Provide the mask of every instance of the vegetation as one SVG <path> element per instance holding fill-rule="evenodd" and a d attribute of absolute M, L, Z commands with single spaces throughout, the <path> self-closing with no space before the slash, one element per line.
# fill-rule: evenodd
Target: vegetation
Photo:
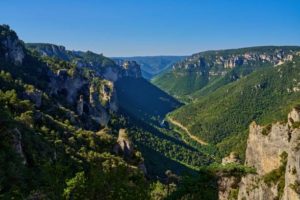
<path fill-rule="evenodd" d="M 164 115 L 180 105 L 180 103 L 143 79 L 137 80 L 124 79 L 121 84 L 117 83 L 117 89 L 122 92 L 118 94 L 121 108 L 120 113 L 110 113 L 112 119 L 106 128 L 95 126 L 89 116 L 79 117 L 76 113 L 76 106 L 68 102 L 65 94 L 49 94 L 49 74 L 55 74 L 62 71 L 66 72 L 65 77 L 70 79 L 79 77 L 93 86 L 96 93 L 104 80 L 100 77 L 95 76 L 95 71 L 91 68 L 80 69 L 71 61 L 55 57 L 40 57 L 38 52 L 25 50 L 25 57 L 21 66 L 17 66 L 5 58 L 4 54 L 0 54 L 0 128 L 1 137 L 0 166 L 0 198 L 7 199 L 109 199 L 164 199 L 172 195 L 177 189 L 179 182 L 177 176 L 172 172 L 164 173 L 170 169 L 177 174 L 190 173 L 197 175 L 196 169 L 201 165 L 207 165 L 212 162 L 212 158 L 198 149 L 194 148 L 178 139 L 167 127 L 161 127 L 161 121 Z M 130 159 L 114 154 L 112 150 L 117 140 L 116 136 L 119 129 L 124 127 L 128 128 L 129 136 L 140 151 L 136 150 Z M 32 95 L 37 92 L 41 95 L 42 105 L 37 106 L 33 100 L 29 98 L 28 94 Z M 141 162 L 145 162 L 147 169 L 147 177 L 137 168 Z M 141 86 L 141 91 L 135 90 L 136 84 Z M 148 96 L 143 94 L 148 90 Z M 160 183 L 156 181 L 158 175 Z M 128 93 L 122 93 L 124 89 Z M 8 30 L 6 34 L 11 34 Z M 151 181 L 146 179 L 151 177 Z"/>
<path fill-rule="evenodd" d="M 239 58 L 245 54 L 252 53 L 259 55 L 271 55 L 271 57 L 275 55 L 279 52 L 279 49 L 285 52 L 295 51 L 299 51 L 300 48 L 296 46 L 282 46 L 278 47 L 274 46 L 267 46 L 263 47 L 256 47 L 224 50 L 200 52 L 189 57 L 182 61 L 175 64 L 175 68 L 155 77 L 152 81 L 157 86 L 180 100 L 186 101 L 204 96 L 227 84 L 235 81 L 259 69 L 272 66 L 274 65 L 269 62 L 265 62 L 260 59 L 251 59 L 247 62 L 243 62 L 239 60 L 234 61 L 237 65 L 232 69 L 226 68 L 221 64 L 221 60 L 232 58 Z"/>
<path fill-rule="evenodd" d="M 269 125 L 264 126 L 262 132 L 263 135 L 267 135 L 271 132 L 272 124 L 267 124 Z"/>
<path fill-rule="evenodd" d="M 7 199 L 120 199 L 149 199 L 150 184 L 136 165 L 142 161 L 141 154 L 136 151 L 132 158 L 128 160 L 111 152 L 116 140 L 118 128 L 108 127 L 99 131 L 91 131 L 96 127 L 90 126 L 88 130 L 84 125 L 88 119 L 81 119 L 74 113 L 75 105 L 68 105 L 64 95 L 57 97 L 48 93 L 49 74 L 61 69 L 75 69 L 75 73 L 82 73 L 82 71 L 77 71 L 71 63 L 53 58 L 40 58 L 25 50 L 26 56 L 21 66 L 16 66 L 5 58 L 3 51 L 0 55 L 0 124 L 0 199 Z M 35 105 L 33 100 L 26 95 L 37 91 L 41 91 L 42 106 Z M 1 37 L 16 36 L 11 38 L 17 40 L 17 35 L 6 26 L 0 26 Z M 69 73 L 65 76 L 71 76 L 75 74 Z M 123 118 L 117 118 L 120 122 Z M 71 118 L 75 118 L 75 122 Z"/>
<path fill-rule="evenodd" d="M 169 115 L 169 116 L 187 127 L 191 133 L 210 143 L 216 144 L 224 154 L 228 154 L 240 144 L 239 140 L 246 141 L 249 124 L 254 120 L 261 124 L 269 124 L 274 121 L 280 121 L 286 118 L 287 113 L 291 110 L 291 108 L 299 103 L 299 92 L 292 90 L 297 87 L 298 77 L 300 61 L 298 57 L 294 62 L 290 62 L 276 67 L 261 69 L 235 82 L 220 88 L 214 92 L 176 110 Z M 239 151 L 242 157 L 243 152 Z M 245 146 L 244 142 L 241 146 Z"/>
<path fill-rule="evenodd" d="M 62 47 L 49 44 L 26 44 L 27 50 L 14 31 L 7 26 L 0 26 L 0 199 L 7 199 L 183 199 L 218 199 L 218 179 L 220 175 L 241 177 L 247 174 L 256 172 L 251 168 L 238 164 L 218 165 L 222 157 L 233 150 L 241 154 L 245 151 L 248 124 L 253 120 L 266 124 L 283 116 L 299 99 L 297 79 L 299 60 L 274 68 L 265 68 L 252 73 L 256 67 L 250 64 L 247 69 L 241 67 L 228 72 L 228 76 L 209 79 L 204 72 L 177 70 L 175 76 L 183 81 L 172 88 L 182 94 L 199 90 L 190 97 L 200 99 L 182 107 L 180 102 L 142 78 L 123 78 L 117 81 L 113 87 L 101 74 L 106 67 L 120 67 L 110 59 L 92 52 L 78 52 L 66 50 Z M 76 101 L 80 96 L 86 103 L 93 95 L 101 108 L 107 109 L 110 103 L 107 99 L 103 100 L 100 94 L 103 85 L 107 85 L 107 90 L 117 90 L 119 112 L 107 110 L 110 120 L 105 127 L 96 123 L 88 109 L 83 106 L 84 114 L 78 114 Z M 50 92 L 54 77 L 59 77 L 55 74 L 62 74 L 61 79 L 80 79 L 84 84 L 72 103 L 68 98 L 68 91 Z M 8 38 L 14 39 L 26 55 L 21 65 L 16 65 L 7 58 L 7 48 L 2 45 L 1 41 Z M 278 183 L 278 190 L 281 195 L 284 185 L 283 173 L 285 169 L 287 154 L 282 154 L 282 166 L 264 177 L 265 183 Z M 185 126 L 194 134 L 209 142 L 209 145 L 200 145 L 184 134 L 180 130 L 164 121 L 165 117 L 170 111 L 169 117 L 177 120 Z M 118 147 L 117 138 L 120 128 L 128 130 L 120 136 L 134 145 L 131 156 L 116 152 L 114 147 Z M 41 56 L 42 52 L 53 47 L 60 51 L 51 57 Z M 202 54 L 211 60 L 216 52 L 206 52 Z M 235 189 L 230 192 L 230 198 L 234 199 L 239 191 Z M 230 55 L 232 51 L 223 51 L 224 56 Z M 270 127 L 266 125 L 264 133 L 268 134 Z M 37 95 L 42 104 L 36 104 Z M 77 65 L 83 61 L 85 68 Z M 171 81 L 173 74 L 165 81 Z M 218 66 L 213 66 L 213 70 L 218 70 Z M 80 95 L 88 90 L 88 95 Z M 250 73 L 247 77 L 239 78 Z M 95 63 L 91 67 L 88 63 Z"/>
<path fill-rule="evenodd" d="M 140 171 L 132 167 L 122 159 L 111 154 L 110 150 L 116 139 L 106 133 L 96 134 L 92 132 L 79 129 L 59 119 L 55 119 L 47 114 L 35 109 L 29 101 L 19 99 L 16 90 L 8 90 L 4 92 L 0 90 L 1 140 L 1 152 L 0 157 L 1 163 L 0 167 L 1 171 L 0 194 L 0 198 L 15 198 L 34 197 L 38 198 L 42 196 L 55 199 L 64 194 L 65 199 L 82 199 L 82 194 L 86 198 L 87 194 L 99 199 L 99 191 L 103 191 L 102 197 L 113 199 L 122 196 L 126 199 L 131 199 L 134 197 L 141 200 L 147 196 L 147 183 Z M 22 150 L 15 152 L 19 144 L 22 145 Z"/>
<path fill-rule="evenodd" d="M 67 61 L 73 63 L 73 64 L 77 62 L 86 63 L 95 63 L 99 68 L 103 68 L 111 66 L 112 67 L 116 67 L 116 64 L 110 59 L 106 57 L 101 54 L 97 54 L 90 51 L 85 52 L 79 51 L 70 51 L 65 49 L 65 47 L 52 44 L 42 43 L 26 43 L 26 47 L 34 53 L 38 54 L 38 56 L 42 52 L 47 52 L 51 55 L 50 58 L 62 61 Z M 52 52 L 54 47 L 57 50 L 54 52 Z M 63 67 L 62 65 L 61 68 Z"/>

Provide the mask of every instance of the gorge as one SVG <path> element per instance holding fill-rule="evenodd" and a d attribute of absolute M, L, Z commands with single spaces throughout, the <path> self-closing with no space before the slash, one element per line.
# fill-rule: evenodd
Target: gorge
<path fill-rule="evenodd" d="M 295 200 L 300 199 L 300 156 L 299 152 L 300 96 L 300 46 L 268 46 L 199 52 L 190 56 L 123 57 L 108 58 L 103 55 L 89 51 L 67 50 L 64 46 L 46 43 L 24 43 L 8 25 L 0 25 L 0 32 L 0 176 L 0 199 L 183 199 Z"/>

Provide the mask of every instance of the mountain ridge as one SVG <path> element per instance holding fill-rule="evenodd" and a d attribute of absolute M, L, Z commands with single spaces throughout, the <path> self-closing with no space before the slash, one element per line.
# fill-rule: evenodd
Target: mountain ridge
<path fill-rule="evenodd" d="M 122 60 L 126 60 L 135 61 L 141 66 L 143 77 L 149 80 L 158 75 L 169 69 L 175 63 L 185 58 L 186 56 L 159 55 L 157 56 L 142 56 L 122 57 L 112 57 L 115 61 Z"/>
<path fill-rule="evenodd" d="M 200 91 L 206 87 L 211 87 L 204 95 L 215 90 L 220 87 L 236 80 L 260 68 L 265 67 L 272 66 L 286 60 L 291 60 L 300 50 L 300 46 L 264 46 L 262 47 L 255 47 L 225 50 L 207 51 L 194 54 L 183 61 L 174 64 L 171 70 L 154 78 L 152 82 L 153 83 L 170 94 L 178 98 L 188 98 L 196 92 L 201 93 Z"/>

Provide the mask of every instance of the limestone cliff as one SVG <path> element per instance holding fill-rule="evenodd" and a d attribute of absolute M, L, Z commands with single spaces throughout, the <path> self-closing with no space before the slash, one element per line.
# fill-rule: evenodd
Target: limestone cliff
<path fill-rule="evenodd" d="M 279 123 L 279 122 L 266 126 L 257 125 L 254 121 L 250 126 L 249 131 L 249 135 L 247 143 L 246 156 L 245 165 L 253 167 L 256 169 L 257 174 L 253 175 L 248 175 L 242 178 L 239 187 L 238 199 L 243 200 L 271 200 L 275 199 L 286 200 L 295 200 L 300 199 L 300 190 L 299 186 L 300 180 L 300 130 L 298 127 L 300 116 L 299 110 L 293 108 L 293 111 L 289 114 L 288 123 Z"/>
<path fill-rule="evenodd" d="M 120 60 L 120 62 L 116 63 L 112 60 L 100 54 L 95 53 L 90 51 L 82 52 L 84 51 L 74 51 L 68 50 L 63 46 L 51 44 L 43 43 L 27 43 L 26 46 L 29 50 L 36 52 L 43 57 L 50 57 L 62 60 L 69 62 L 75 66 L 80 69 L 86 68 L 91 69 L 95 71 L 97 76 L 103 77 L 104 79 L 115 82 L 120 78 L 125 77 L 131 77 L 138 78 L 142 77 L 141 72 L 140 66 L 134 61 L 128 61 Z"/>
<path fill-rule="evenodd" d="M 213 51 L 201 52 L 193 55 L 187 58 L 181 62 L 176 63 L 173 67 L 173 70 L 180 69 L 205 69 L 210 71 L 210 76 L 219 75 L 224 75 L 225 70 L 234 68 L 238 66 L 250 66 L 261 65 L 267 63 L 275 65 L 279 65 L 287 61 L 291 61 L 300 49 L 297 47 L 266 47 L 264 48 L 254 47 L 252 48 L 248 48 L 232 50 L 225 50 Z"/>
<path fill-rule="evenodd" d="M 55 75 L 51 72 L 49 72 L 50 79 L 49 88 L 50 90 L 50 94 L 57 95 L 64 95 L 69 103 L 73 103 L 76 99 L 78 95 L 79 90 L 86 84 L 87 84 L 87 80 L 86 80 L 81 76 L 78 74 L 71 76 L 68 73 L 66 69 L 59 69 Z"/>
<path fill-rule="evenodd" d="M 128 136 L 127 131 L 126 129 L 120 129 L 119 132 L 118 138 L 113 150 L 116 154 L 121 154 L 125 157 L 127 158 L 131 158 L 133 154 L 133 145 L 131 141 Z"/>
<path fill-rule="evenodd" d="M 12 30 L 11 30 L 9 26 L 5 25 L 1 26 L 0 27 L 0 42 L 1 46 L 0 51 L 0 57 L 4 57 L 7 61 L 11 62 L 16 65 L 21 65 L 25 56 L 25 51 L 23 46 L 22 41 L 19 40 L 17 34 Z"/>

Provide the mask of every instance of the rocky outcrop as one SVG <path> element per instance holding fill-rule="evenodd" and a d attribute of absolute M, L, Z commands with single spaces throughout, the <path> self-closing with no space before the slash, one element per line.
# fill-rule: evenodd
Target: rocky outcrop
<path fill-rule="evenodd" d="M 85 80 L 82 76 L 78 75 L 70 76 L 67 71 L 66 69 L 61 69 L 57 71 L 57 74 L 50 73 L 50 81 L 49 86 L 50 90 L 50 94 L 55 95 L 62 95 L 66 98 L 68 102 L 73 104 L 78 96 L 78 93 L 81 88 L 86 84 L 87 84 L 87 80 Z"/>
<path fill-rule="evenodd" d="M 229 173 L 223 172 L 219 172 L 217 173 L 218 179 L 218 196 L 219 200 L 223 200 L 234 199 L 233 197 L 236 197 L 238 192 L 239 184 L 241 177 L 239 176 L 235 176 Z M 230 155 L 222 159 L 222 165 L 227 166 L 225 165 L 232 164 L 240 164 L 240 160 L 235 152 L 231 152 Z"/>
<path fill-rule="evenodd" d="M 64 46 L 51 44 L 46 44 L 48 43 L 42 44 L 43 43 L 37 44 L 33 44 L 30 43 L 26 44 L 26 46 L 27 48 L 32 49 L 40 53 L 41 55 L 42 56 L 55 57 L 59 59 L 68 61 L 70 60 L 69 57 L 68 52 Z"/>
<path fill-rule="evenodd" d="M 102 83 L 99 94 L 101 99 L 102 103 L 103 106 L 110 109 L 111 111 L 115 112 L 118 110 L 117 99 L 116 90 L 113 82 L 104 80 Z"/>
<path fill-rule="evenodd" d="M 229 156 L 222 159 L 222 165 L 231 164 L 231 163 L 235 163 L 239 164 L 240 162 L 240 161 L 236 153 L 235 152 L 231 152 Z"/>
<path fill-rule="evenodd" d="M 18 37 L 15 32 L 11 30 L 9 26 L 5 25 L 1 26 L 0 27 L 0 56 L 3 56 L 6 60 L 15 64 L 16 65 L 20 65 L 22 64 L 25 57 L 25 52 L 23 44 L 18 38 Z"/>
<path fill-rule="evenodd" d="M 223 64 L 224 68 L 233 68 L 239 65 L 243 65 L 244 62 L 246 62 L 248 61 L 243 59 L 246 59 L 241 56 L 236 56 L 232 57 L 226 60 L 225 59 L 223 63 L 222 61 L 218 63 Z"/>
<path fill-rule="evenodd" d="M 235 199 L 232 197 L 236 197 L 237 195 L 238 190 L 239 186 L 240 179 L 239 177 L 231 176 L 225 176 L 221 174 L 219 174 L 218 185 L 218 199 L 220 200 L 224 200 Z"/>
<path fill-rule="evenodd" d="M 106 68 L 103 74 L 104 78 L 111 81 L 115 82 L 119 79 L 125 77 L 137 78 L 141 78 L 142 76 L 140 65 L 136 64 L 138 63 L 134 61 L 130 61 L 118 60 L 117 64 L 121 67 L 115 68 L 117 67 L 110 67 Z"/>
<path fill-rule="evenodd" d="M 287 162 L 285 175 L 284 180 L 285 178 L 285 184 L 283 196 L 282 200 L 299 200 L 300 198 L 300 130 L 298 129 L 294 129 L 291 134 L 292 136 L 290 140 L 290 146 L 289 148 Z"/>
<path fill-rule="evenodd" d="M 243 177 L 239 185 L 239 192 L 238 199 L 243 200 L 271 200 L 275 199 L 286 200 L 296 200 L 300 199 L 299 187 L 300 175 L 300 129 L 296 126 L 299 121 L 299 112 L 297 109 L 293 109 L 291 113 L 288 115 L 289 123 L 277 123 L 266 126 L 257 125 L 254 121 L 250 126 L 249 131 L 249 135 L 247 143 L 246 156 L 245 165 L 253 167 L 256 169 L 257 174 L 253 175 L 253 174 Z"/>
<path fill-rule="evenodd" d="M 133 155 L 133 151 L 134 151 L 132 142 L 130 140 L 128 136 L 127 131 L 126 129 L 120 129 L 119 131 L 118 140 L 117 138 L 117 143 L 115 144 L 113 149 L 114 153 L 118 154 L 122 154 L 125 158 L 131 158 Z"/>
<path fill-rule="evenodd" d="M 298 109 L 294 108 L 292 110 L 288 115 L 288 122 L 289 126 L 291 126 L 295 123 L 293 122 L 299 122 L 300 120 L 300 113 Z"/>
<path fill-rule="evenodd" d="M 93 119 L 103 126 L 106 126 L 110 118 L 108 113 L 111 112 L 116 112 L 118 109 L 117 100 L 117 96 L 115 90 L 114 83 L 111 81 L 106 80 L 102 80 L 96 84 L 90 84 L 89 89 L 89 115 L 91 115 Z"/>
<path fill-rule="evenodd" d="M 63 69 L 58 70 L 56 74 L 50 73 L 50 84 L 49 82 L 50 95 L 55 95 L 66 99 L 69 104 L 76 106 L 76 111 L 79 116 L 86 114 L 97 123 L 102 126 L 106 126 L 110 118 L 108 113 L 111 107 L 113 112 L 117 110 L 117 106 L 115 104 L 114 92 L 112 88 L 111 95 L 107 90 L 103 97 L 100 95 L 101 91 L 101 87 L 104 88 L 105 83 L 110 82 L 105 80 L 97 79 L 97 84 L 83 77 L 79 68 L 79 72 L 75 72 L 73 76 L 69 75 L 67 70 Z M 107 98 L 108 100 L 107 105 L 103 105 Z M 87 101 L 84 100 L 86 97 Z M 99 83 L 101 85 L 96 85 Z"/>
<path fill-rule="evenodd" d="M 13 63 L 17 65 L 21 65 L 25 56 L 25 54 L 22 46 L 20 45 L 19 40 L 13 40 L 12 38 L 8 37 L 6 40 L 2 41 L 2 44 L 6 47 L 8 51 L 5 55 L 6 59 L 8 60 L 12 60 Z"/>
<path fill-rule="evenodd" d="M 121 76 L 137 78 L 141 78 L 142 77 L 140 65 L 136 64 L 138 63 L 134 61 L 124 61 L 122 65 L 123 68 Z"/>
<path fill-rule="evenodd" d="M 96 75 L 110 81 L 115 82 L 120 78 L 125 77 L 129 77 L 138 78 L 142 77 L 140 66 L 135 61 L 131 61 L 117 60 L 116 63 L 112 60 L 103 56 L 102 54 L 98 54 L 90 51 L 85 52 L 79 51 L 72 51 L 68 50 L 63 46 L 56 45 L 52 44 L 40 43 L 30 43 L 25 46 L 31 50 L 37 52 L 42 56 L 54 57 L 62 60 L 67 61 L 75 65 L 78 69 L 87 68 L 94 70 L 95 74 Z"/>
<path fill-rule="evenodd" d="M 204 73 L 205 72 L 209 75 L 209 79 L 212 76 L 224 76 L 229 70 L 238 66 L 254 66 L 256 67 L 264 65 L 268 63 L 275 66 L 283 63 L 287 61 L 291 61 L 300 49 L 299 47 L 255 47 L 251 48 L 237 49 L 228 50 L 210 51 L 197 53 L 187 58 L 181 62 L 177 63 L 173 66 L 173 70 L 183 69 L 193 71 Z"/>

